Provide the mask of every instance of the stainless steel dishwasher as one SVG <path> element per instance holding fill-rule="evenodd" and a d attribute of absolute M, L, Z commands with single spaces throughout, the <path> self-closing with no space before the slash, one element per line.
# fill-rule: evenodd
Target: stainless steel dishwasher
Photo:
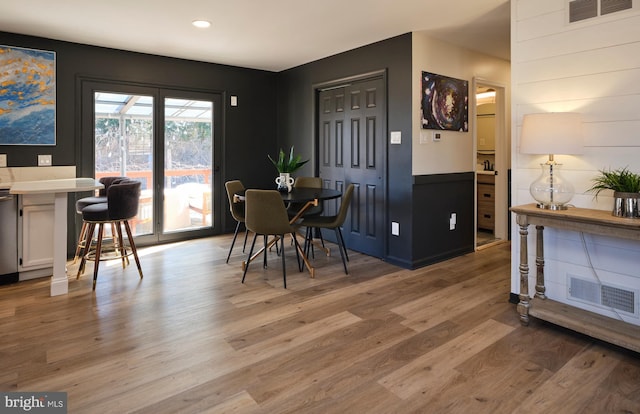
<path fill-rule="evenodd" d="M 18 271 L 17 227 L 18 225 L 17 196 L 10 194 L 8 189 L 0 189 L 0 285 L 17 282 L 19 280 Z"/>

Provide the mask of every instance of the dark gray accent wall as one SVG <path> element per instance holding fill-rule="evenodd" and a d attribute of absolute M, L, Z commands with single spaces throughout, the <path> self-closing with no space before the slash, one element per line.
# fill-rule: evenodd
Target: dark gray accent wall
<path fill-rule="evenodd" d="M 52 154 L 53 166 L 81 165 L 80 159 L 88 155 L 84 152 L 93 150 L 87 145 L 82 146 L 82 152 L 75 151 L 80 143 L 80 107 L 79 78 L 85 78 L 124 82 L 146 86 L 156 86 L 219 93 L 223 95 L 223 137 L 215 137 L 223 140 L 223 162 L 221 166 L 222 182 L 229 179 L 240 179 L 248 186 L 267 186 L 272 184 L 273 168 L 265 155 L 276 150 L 276 73 L 270 72 L 138 53 L 65 42 L 43 38 L 0 32 L 0 45 L 52 51 L 56 52 L 56 81 L 57 85 L 56 124 L 56 145 L 52 147 L 34 146 L 0 146 L 0 153 L 7 153 L 9 167 L 37 166 L 37 154 Z M 235 223 L 229 216 L 223 227 L 226 232 L 232 230 Z M 231 107 L 228 100 L 231 95 L 238 96 L 238 107 Z M 75 229 L 69 228 L 69 244 L 73 249 Z M 228 211 L 225 199 L 220 211 Z M 75 222 L 70 210 L 70 227 Z"/>
<path fill-rule="evenodd" d="M 37 155 L 45 151 L 53 154 L 53 165 L 78 165 L 74 148 L 79 138 L 78 123 L 79 106 L 77 89 L 79 77 L 125 82 L 135 84 L 187 89 L 221 93 L 225 96 L 223 144 L 225 165 L 221 166 L 225 178 L 240 178 L 249 185 L 265 185 L 263 178 L 271 166 L 265 156 L 276 147 L 276 73 L 137 53 L 0 32 L 0 44 L 4 45 L 52 51 L 56 52 L 56 79 L 57 83 L 56 128 L 57 143 L 55 147 L 27 146 L 0 146 L 0 152 L 8 154 L 9 166 L 37 166 Z M 229 105 L 229 95 L 237 95 L 239 104 L 236 108 Z"/>
<path fill-rule="evenodd" d="M 382 259 L 406 268 L 416 268 L 473 251 L 474 223 L 473 215 L 474 185 L 474 173 L 443 174 L 412 177 L 412 35 L 408 33 L 281 72 L 278 76 L 278 106 L 277 117 L 278 145 L 284 147 L 295 145 L 297 152 L 315 157 L 314 137 L 316 133 L 315 116 L 314 86 L 384 70 L 387 81 L 387 100 L 388 122 L 387 140 L 390 131 L 400 131 L 402 135 L 402 145 L 387 145 L 387 175 L 386 216 L 381 218 L 387 225 L 386 255 Z M 451 212 L 456 212 L 458 219 L 455 231 L 449 230 L 448 219 Z M 391 221 L 399 222 L 400 236 L 391 236 Z M 317 170 L 315 165 L 308 165 L 302 173 L 315 174 Z"/>
<path fill-rule="evenodd" d="M 412 225 L 411 125 L 412 95 L 412 35 L 409 33 L 392 38 L 284 71 L 278 74 L 278 104 L 277 119 L 278 145 L 285 147 L 295 145 L 296 151 L 303 154 L 310 154 L 314 157 L 317 152 L 314 146 L 315 123 L 314 86 L 375 72 L 386 71 L 387 91 L 388 131 L 400 131 L 402 135 L 402 145 L 387 145 L 388 167 L 387 179 L 388 192 L 387 196 L 386 217 L 380 217 L 387 223 L 394 221 L 401 223 L 400 236 L 389 238 L 384 259 L 395 262 L 405 267 L 411 267 Z M 300 174 L 315 174 L 315 165 L 306 166 Z M 390 223 L 387 230 L 390 235 Z"/>
<path fill-rule="evenodd" d="M 412 249 L 413 261 L 410 266 L 414 268 L 430 264 L 474 251 L 474 195 L 475 179 L 474 172 L 414 176 L 413 197 L 413 223 L 414 237 Z M 452 212 L 456 214 L 456 222 L 454 230 L 449 227 Z"/>

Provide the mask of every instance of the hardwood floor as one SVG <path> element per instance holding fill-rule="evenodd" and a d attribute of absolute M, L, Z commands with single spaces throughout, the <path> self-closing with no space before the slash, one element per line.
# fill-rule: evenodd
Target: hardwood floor
<path fill-rule="evenodd" d="M 344 274 L 336 245 L 329 258 L 316 251 L 316 279 L 296 270 L 293 249 L 287 248 L 288 290 L 283 289 L 280 261 L 272 251 L 266 271 L 258 261 L 250 266 L 245 285 L 240 283 L 242 252 L 237 246 L 228 265 L 225 261 L 231 236 L 224 236 L 139 249 L 145 278 L 140 281 L 134 264 L 123 270 L 118 262 L 102 263 L 95 293 L 91 289 L 91 265 L 82 279 L 70 278 L 70 293 L 65 296 L 49 297 L 49 280 L 38 280 L 0 287 L 0 390 L 5 391 L 67 391 L 70 413 L 542 413 L 640 413 L 640 355 L 536 320 L 528 327 L 521 326 L 513 304 L 508 302 L 510 287 L 510 246 L 508 242 L 412 272 L 351 251 L 348 276 Z"/>

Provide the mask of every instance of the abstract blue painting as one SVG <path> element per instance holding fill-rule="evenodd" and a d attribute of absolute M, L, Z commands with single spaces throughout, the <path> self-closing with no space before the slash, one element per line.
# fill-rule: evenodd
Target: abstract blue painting
<path fill-rule="evenodd" d="M 55 52 L 7 46 L 0 46 L 0 145 L 55 145 L 56 139 L 55 121 L 56 117 L 56 89 L 55 66 Z"/>

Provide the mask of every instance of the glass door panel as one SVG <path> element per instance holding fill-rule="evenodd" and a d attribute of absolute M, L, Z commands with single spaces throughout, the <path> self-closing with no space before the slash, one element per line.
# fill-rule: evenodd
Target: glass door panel
<path fill-rule="evenodd" d="M 130 221 L 135 236 L 153 233 L 153 139 L 154 133 L 153 128 L 154 100 L 152 96 L 99 92 L 94 92 L 94 105 L 95 179 L 110 176 L 126 176 L 141 181 L 141 196 L 137 218 Z"/>
<path fill-rule="evenodd" d="M 163 232 L 166 233 L 205 228 L 211 228 L 213 216 L 212 188 L 213 148 L 213 105 L 212 101 L 174 98 L 166 97 L 164 101 L 164 177 Z"/>
<path fill-rule="evenodd" d="M 223 214 L 216 213 L 226 200 L 220 174 L 216 173 L 221 163 L 222 127 L 222 98 L 220 94 L 194 90 L 166 89 L 151 86 L 123 84 L 83 79 L 81 88 L 82 100 L 81 111 L 82 137 L 77 148 L 81 162 L 79 174 L 99 178 L 109 176 L 126 176 L 142 182 L 142 188 L 138 214 L 131 222 L 138 244 L 146 245 L 212 235 L 221 233 Z M 81 223 L 76 219 L 78 230 Z"/>

